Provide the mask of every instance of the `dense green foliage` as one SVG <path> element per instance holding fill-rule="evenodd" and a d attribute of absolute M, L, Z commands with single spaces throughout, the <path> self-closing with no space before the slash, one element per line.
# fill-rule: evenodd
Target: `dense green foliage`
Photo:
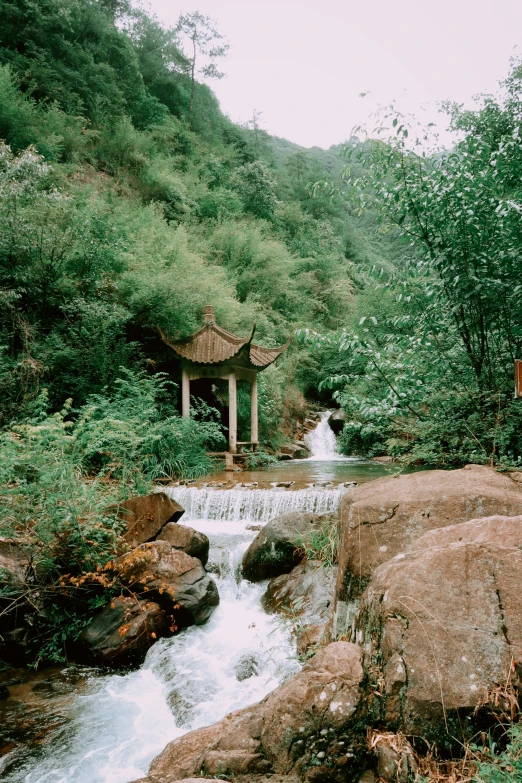
<path fill-rule="evenodd" d="M 464 112 L 457 106 L 447 106 L 452 126 L 461 135 L 451 152 L 439 149 L 427 153 L 428 133 L 411 142 L 411 132 L 401 118 L 388 116 L 391 135 L 384 141 L 369 141 L 362 145 L 348 145 L 344 152 L 355 165 L 346 167 L 346 194 L 356 199 L 361 209 L 379 209 L 384 223 L 395 227 L 411 247 L 410 257 L 376 276 L 359 297 L 351 326 L 323 337 L 307 333 L 319 354 L 335 364 L 324 386 L 333 390 L 349 417 L 342 439 L 347 453 L 392 453 L 406 460 L 456 467 L 466 462 L 522 464 L 521 404 L 513 398 L 513 363 L 522 350 L 520 283 L 522 268 L 520 250 L 522 236 L 520 170 L 522 159 L 520 97 L 522 90 L 522 68 L 516 63 L 501 98 L 486 97 L 475 111 Z"/>
<path fill-rule="evenodd" d="M 491 740 L 489 747 L 476 747 L 472 749 L 479 752 L 482 760 L 477 762 L 477 772 L 472 779 L 476 783 L 520 783 L 522 779 L 522 734 L 519 723 L 515 723 L 507 729 L 507 743 L 501 747 Z"/>
<path fill-rule="evenodd" d="M 178 360 L 160 338 L 158 327 L 175 340 L 199 329 L 205 304 L 214 303 L 219 324 L 245 335 L 256 320 L 258 341 L 272 347 L 284 343 L 300 328 L 335 329 L 343 325 L 353 307 L 359 272 L 383 257 L 380 239 L 358 223 L 351 205 L 311 195 L 309 181 L 341 172 L 338 152 L 306 151 L 263 133 L 257 118 L 250 129 L 233 125 L 221 112 L 213 93 L 197 76 L 220 76 L 215 63 L 227 50 L 211 20 L 196 13 L 181 18 L 176 29 L 165 29 L 155 18 L 122 0 L 0 0 L 0 441 L 2 534 L 25 536 L 36 559 L 31 585 L 48 607 L 39 618 L 45 656 L 61 656 L 64 642 L 77 634 L 101 598 L 98 587 L 82 586 L 65 598 L 63 578 L 97 570 L 114 553 L 120 531 L 110 505 L 128 494 L 150 490 L 152 481 L 165 477 L 202 475 L 213 467 L 206 452 L 224 447 L 227 392 L 221 383 L 198 389 L 191 420 L 180 420 L 177 394 Z M 321 369 L 306 349 L 295 347 L 259 377 L 260 435 L 266 448 L 277 447 L 304 410 L 303 393 L 316 395 Z M 247 391 L 239 384 L 239 436 L 248 438 L 249 410 Z M 265 465 L 272 457 L 261 451 L 257 461 Z"/>

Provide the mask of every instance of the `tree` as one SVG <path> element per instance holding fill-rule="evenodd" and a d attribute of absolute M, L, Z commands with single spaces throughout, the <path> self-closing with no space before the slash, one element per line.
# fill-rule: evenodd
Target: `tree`
<path fill-rule="evenodd" d="M 276 182 L 270 170 L 265 162 L 261 160 L 256 160 L 237 169 L 234 179 L 234 186 L 243 201 L 246 211 L 255 216 L 269 220 L 273 219 L 277 204 L 276 193 Z"/>
<path fill-rule="evenodd" d="M 290 178 L 295 181 L 300 185 L 307 176 L 309 169 L 309 160 L 308 156 L 309 154 L 307 150 L 299 150 L 290 155 L 285 163 L 285 167 L 287 168 Z"/>
<path fill-rule="evenodd" d="M 189 114 L 191 121 L 193 115 L 196 75 L 200 74 L 208 78 L 222 79 L 224 74 L 217 69 L 216 60 L 226 55 L 229 45 L 225 43 L 218 43 L 224 39 L 216 28 L 213 19 L 198 12 L 180 16 L 176 30 L 189 40 L 192 52 L 188 57 L 191 82 L 191 92 Z M 198 69 L 198 56 L 202 56 L 207 59 L 207 63 Z"/>
<path fill-rule="evenodd" d="M 388 221 L 398 226 L 403 235 L 421 250 L 421 259 L 409 269 L 424 279 L 427 297 L 454 327 L 480 392 L 494 393 L 511 385 L 512 367 L 522 348 L 522 301 L 520 297 L 522 225 L 522 124 L 519 117 L 522 80 L 521 76 L 510 84 L 508 100 L 488 97 L 476 112 L 464 112 L 457 106 L 448 106 L 453 126 L 466 134 L 449 152 L 440 150 L 431 155 L 418 152 L 424 139 L 417 139 L 412 146 L 407 126 L 397 116 L 393 120 L 394 135 L 385 142 L 372 142 L 366 173 L 355 182 L 363 202 L 377 204 Z"/>

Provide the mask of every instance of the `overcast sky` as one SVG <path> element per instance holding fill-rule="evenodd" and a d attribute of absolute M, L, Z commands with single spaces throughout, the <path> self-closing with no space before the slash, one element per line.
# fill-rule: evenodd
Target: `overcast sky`
<path fill-rule="evenodd" d="M 215 18 L 231 47 L 223 67 L 227 78 L 211 83 L 224 111 L 236 122 L 248 122 L 255 110 L 262 112 L 261 125 L 269 132 L 305 146 L 329 146 L 347 139 L 353 126 L 366 122 L 377 105 L 396 101 L 400 107 L 429 122 L 434 120 L 437 102 L 448 99 L 469 104 L 474 93 L 494 90 L 499 79 L 506 75 L 514 48 L 522 43 L 522 0 L 344 0 L 303 0 L 299 2 L 264 0 L 207 0 L 179 2 L 172 0 L 149 0 L 151 8 L 165 24 L 174 25 L 180 13 L 198 10 Z"/>

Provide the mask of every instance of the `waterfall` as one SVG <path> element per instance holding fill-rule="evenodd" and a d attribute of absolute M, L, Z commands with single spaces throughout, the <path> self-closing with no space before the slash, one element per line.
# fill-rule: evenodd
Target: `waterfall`
<path fill-rule="evenodd" d="M 164 490 L 186 510 L 181 522 L 188 525 L 194 520 L 213 520 L 231 523 L 244 522 L 255 522 L 264 524 L 280 514 L 292 511 L 301 511 L 315 513 L 331 513 L 337 510 L 342 494 L 347 490 L 331 489 L 303 489 L 294 491 L 282 489 L 244 489 L 240 488 L 225 490 L 190 487 L 177 487 Z"/>
<path fill-rule="evenodd" d="M 320 420 L 316 428 L 305 436 L 305 442 L 311 453 L 310 459 L 316 461 L 327 461 L 348 459 L 340 455 L 336 450 L 336 439 L 334 434 L 328 423 L 329 417 L 333 411 L 325 411 L 320 413 Z"/>
<path fill-rule="evenodd" d="M 338 489 L 272 490 L 244 489 L 221 490 L 191 487 L 178 487 L 165 490 L 187 510 L 181 521 L 207 534 L 211 542 L 209 566 L 220 592 L 220 604 L 206 625 L 186 629 L 176 636 L 160 640 L 150 648 L 144 663 L 138 670 L 125 673 L 93 673 L 77 691 L 64 696 L 57 690 L 55 698 L 72 702 L 63 716 L 45 735 L 45 742 L 16 748 L 0 761 L 0 777 L 7 783 L 127 783 L 144 777 L 151 759 L 171 740 L 193 729 L 213 723 L 232 711 L 258 702 L 281 683 L 300 669 L 290 625 L 278 615 L 266 615 L 259 602 L 267 583 L 252 584 L 240 578 L 240 564 L 244 552 L 257 533 L 248 527 L 250 522 L 265 523 L 278 514 L 289 511 L 336 512 L 343 491 Z"/>

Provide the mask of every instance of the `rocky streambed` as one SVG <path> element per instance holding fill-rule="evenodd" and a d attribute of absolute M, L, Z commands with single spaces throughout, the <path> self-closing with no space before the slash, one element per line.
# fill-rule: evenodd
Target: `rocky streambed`
<path fill-rule="evenodd" d="M 79 670 L 67 684 L 67 673 L 54 673 L 38 687 L 49 694 L 50 713 L 56 708 L 56 724 L 48 721 L 39 741 L 25 744 L 13 732 L 2 770 L 6 781 L 81 783 L 162 783 L 208 777 L 260 783 L 292 783 L 296 781 L 414 781 L 425 748 L 447 756 L 456 753 L 473 734 L 495 724 L 495 714 L 511 711 L 520 683 L 519 663 L 522 646 L 522 487 L 517 474 L 503 475 L 487 467 L 470 466 L 457 471 L 431 471 L 381 479 L 347 490 L 219 490 L 178 487 L 169 494 L 186 504 L 188 511 L 153 548 L 198 547 L 200 568 L 206 559 L 204 536 L 210 539 L 209 562 L 201 577 L 215 583 L 220 600 L 200 622 L 196 614 L 182 633 L 153 643 L 141 668 L 124 674 L 102 674 Z M 339 566 L 314 559 L 314 551 L 324 553 L 324 536 L 339 537 Z M 212 505 L 211 494 L 221 497 Z"/>

